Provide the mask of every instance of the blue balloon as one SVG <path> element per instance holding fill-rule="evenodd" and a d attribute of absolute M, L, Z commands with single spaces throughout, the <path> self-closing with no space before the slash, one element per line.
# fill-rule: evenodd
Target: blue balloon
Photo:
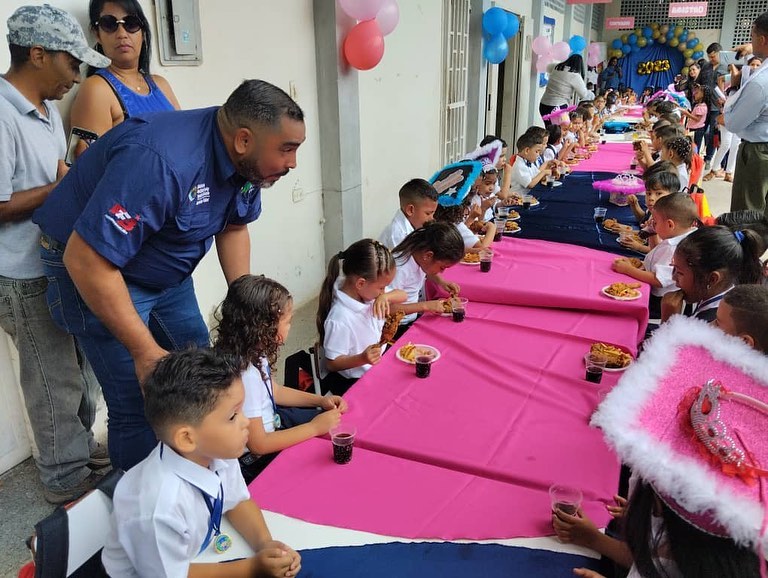
<path fill-rule="evenodd" d="M 670 29 L 666 34 L 666 36 L 667 40 L 671 40 L 675 36 L 674 31 L 674 29 Z"/>
<path fill-rule="evenodd" d="M 569 41 L 569 45 L 573 53 L 579 53 L 583 52 L 587 45 L 587 42 L 585 38 L 579 35 L 573 35 Z"/>
<path fill-rule="evenodd" d="M 623 44 L 620 38 L 617 38 L 613 40 L 611 45 L 614 50 L 619 50 L 622 48 L 622 44 Z"/>
<path fill-rule="evenodd" d="M 519 30 L 520 24 L 519 18 L 514 14 L 510 12 L 506 12 L 507 20 L 507 25 L 503 33 L 506 39 L 511 38 L 517 34 Z"/>
<path fill-rule="evenodd" d="M 695 38 L 688 40 L 686 45 L 688 49 L 692 49 L 696 47 L 700 41 L 699 39 Z"/>
<path fill-rule="evenodd" d="M 653 38 L 648 38 L 647 40 L 646 47 L 649 47 L 654 45 L 655 41 Z"/>
<path fill-rule="evenodd" d="M 630 45 L 626 44 L 624 44 L 621 46 L 621 50 L 625 55 L 630 53 L 631 52 L 631 48 Z"/>
<path fill-rule="evenodd" d="M 639 51 L 640 49 L 640 48 L 637 44 L 633 44 L 630 48 L 632 53 L 635 53 Z"/>
<path fill-rule="evenodd" d="M 651 39 L 653 35 L 653 29 L 649 27 L 644 27 L 642 31 L 643 36 L 648 39 Z"/>
<path fill-rule="evenodd" d="M 483 14 L 482 23 L 482 27 L 485 32 L 491 35 L 503 34 L 507 26 L 507 16 L 506 11 L 498 7 L 492 7 Z"/>
<path fill-rule="evenodd" d="M 636 45 L 638 39 L 636 34 L 633 33 L 628 36 L 628 43 L 631 45 Z"/>
<path fill-rule="evenodd" d="M 678 38 L 678 39 L 680 43 L 684 43 L 687 41 L 688 35 L 687 31 L 684 31 Z"/>
<path fill-rule="evenodd" d="M 498 64 L 505 60 L 508 54 L 508 43 L 502 32 L 493 36 L 490 40 L 485 42 L 483 50 L 483 54 L 486 59 L 493 64 Z"/>
<path fill-rule="evenodd" d="M 692 57 L 697 60 L 703 58 L 704 56 L 704 52 L 702 51 L 698 51 L 693 53 Z"/>

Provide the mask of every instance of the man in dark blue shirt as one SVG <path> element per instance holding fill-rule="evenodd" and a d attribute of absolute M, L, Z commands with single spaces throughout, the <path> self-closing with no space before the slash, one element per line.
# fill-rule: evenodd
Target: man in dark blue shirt
<path fill-rule="evenodd" d="M 168 351 L 192 344 L 208 345 L 208 333 L 195 297 L 191 274 L 215 239 L 222 269 L 228 283 L 250 272 L 250 240 L 246 224 L 258 218 L 261 210 L 261 188 L 270 186 L 296 165 L 296 151 L 306 137 L 302 110 L 284 91 L 264 81 L 250 80 L 239 86 L 222 107 L 178 112 L 166 112 L 130 119 L 104 135 L 90 147 L 33 217 L 43 230 L 42 255 L 49 278 L 48 299 L 54 321 L 78 338 L 102 386 L 109 411 L 109 445 L 113 466 L 127 469 L 139 462 L 156 446 L 156 439 L 144 416 L 140 383 L 150 373 L 156 361 Z"/>

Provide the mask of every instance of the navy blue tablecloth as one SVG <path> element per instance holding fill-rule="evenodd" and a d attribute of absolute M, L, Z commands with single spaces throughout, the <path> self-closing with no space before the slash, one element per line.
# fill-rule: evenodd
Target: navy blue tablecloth
<path fill-rule="evenodd" d="M 606 172 L 575 172 L 568 176 L 564 177 L 562 186 L 552 188 L 539 185 L 530 192 L 540 201 L 539 205 L 528 209 L 516 208 L 522 217 L 518 222 L 522 231 L 516 235 L 524 238 L 568 243 L 629 256 L 639 256 L 637 252 L 626 250 L 617 241 L 619 235 L 609 232 L 594 222 L 594 207 L 607 207 L 606 218 L 613 218 L 624 224 L 631 225 L 637 228 L 638 223 L 629 207 L 619 207 L 608 202 L 610 193 L 594 190 L 592 182 L 613 178 L 617 174 Z"/>

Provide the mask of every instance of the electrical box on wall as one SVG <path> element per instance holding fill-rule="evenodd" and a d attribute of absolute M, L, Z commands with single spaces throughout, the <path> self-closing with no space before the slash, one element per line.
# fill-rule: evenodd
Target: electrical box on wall
<path fill-rule="evenodd" d="M 160 61 L 162 65 L 200 65 L 202 61 L 201 28 L 198 0 L 155 0 L 156 11 L 158 26 L 158 42 L 160 50 Z"/>

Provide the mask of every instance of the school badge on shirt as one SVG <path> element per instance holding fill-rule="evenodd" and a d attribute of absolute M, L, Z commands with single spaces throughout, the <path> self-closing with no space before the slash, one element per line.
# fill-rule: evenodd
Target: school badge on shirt
<path fill-rule="evenodd" d="M 247 198 L 252 192 L 255 188 L 251 182 L 247 182 L 241 187 L 240 192 L 240 194 L 245 197 Z"/>
<path fill-rule="evenodd" d="M 210 202 L 210 189 L 205 183 L 201 183 L 193 186 L 190 190 L 188 194 L 188 199 L 190 202 L 194 202 L 196 206 L 206 203 Z"/>
<path fill-rule="evenodd" d="M 119 204 L 114 204 L 105 215 L 105 217 L 121 234 L 126 235 L 132 231 L 137 225 L 141 218 L 139 214 L 132 215 L 123 207 Z"/>

